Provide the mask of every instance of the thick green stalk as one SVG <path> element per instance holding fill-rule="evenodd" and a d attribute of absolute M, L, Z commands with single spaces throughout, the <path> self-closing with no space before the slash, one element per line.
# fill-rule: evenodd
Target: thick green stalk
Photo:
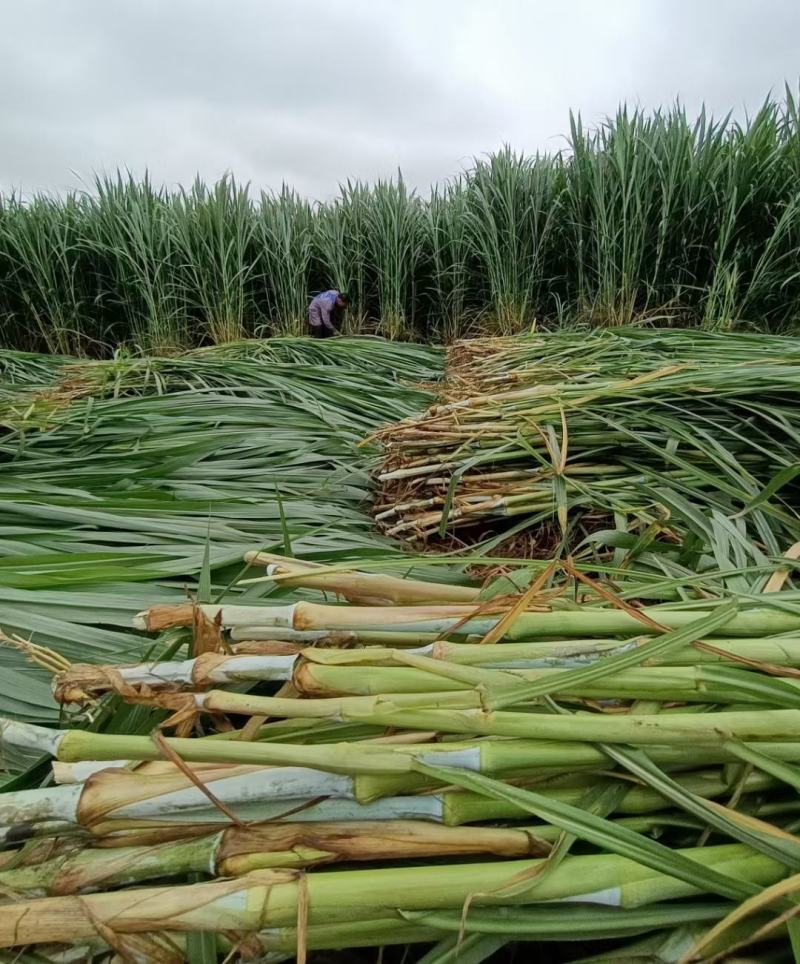
<path fill-rule="evenodd" d="M 300 602 L 292 606 L 265 607 L 204 605 L 199 607 L 210 620 L 220 618 L 224 627 L 241 629 L 248 626 L 271 626 L 306 631 L 395 631 L 417 633 L 447 633 L 456 628 L 461 635 L 477 634 L 483 636 L 497 624 L 502 616 L 484 616 L 477 613 L 476 607 L 467 605 L 382 607 L 339 607 Z M 576 610 L 562 609 L 545 612 L 522 612 L 508 629 L 504 638 L 513 641 L 545 637 L 584 638 L 588 636 L 617 636 L 654 635 L 660 630 L 622 610 L 585 607 Z M 698 630 L 710 635 L 749 637 L 795 632 L 800 629 L 800 616 L 774 608 L 754 608 L 735 613 L 728 610 L 718 623 L 709 620 L 710 610 L 650 607 L 641 610 L 642 616 L 658 622 L 669 630 L 685 629 L 696 622 Z M 175 624 L 175 617 L 185 621 L 184 607 L 162 607 L 161 611 L 151 610 L 140 613 L 133 622 L 137 628 L 148 629 L 165 628 Z M 175 616 L 167 612 L 170 608 L 176 611 Z"/>
<path fill-rule="evenodd" d="M 630 743 L 635 745 L 694 744 L 716 745 L 732 738 L 744 741 L 764 741 L 793 742 L 800 731 L 800 710 L 732 711 L 704 714 L 605 715 L 584 713 L 569 717 L 559 717 L 538 713 L 491 711 L 469 707 L 480 704 L 479 693 L 473 700 L 468 691 L 416 695 L 349 697 L 310 701 L 310 708 L 303 708 L 303 701 L 213 691 L 195 697 L 203 708 L 233 713 L 273 716 L 301 716 L 305 714 L 412 729 L 429 730 L 457 734 L 497 736 L 544 740 L 573 740 L 593 742 Z M 427 697 L 431 706 L 445 708 L 429 708 L 422 704 Z"/>
<path fill-rule="evenodd" d="M 443 822 L 450 827 L 490 820 L 523 820 L 529 812 L 516 803 L 487 797 L 477 793 L 456 789 L 438 793 L 443 802 Z M 630 816 L 654 813 L 665 809 L 670 803 L 665 797 L 648 787 L 633 786 L 622 798 L 617 808 L 619 814 Z M 732 789 L 729 783 L 719 771 L 681 774 L 676 781 L 685 791 L 710 799 L 721 796 Z M 576 786 L 552 787 L 546 784 L 538 789 L 538 793 L 549 800 L 580 807 L 581 798 L 587 787 L 596 783 L 596 778 L 592 778 Z M 761 774 L 751 774 L 742 785 L 742 792 L 747 793 L 774 788 L 778 781 Z M 524 777 L 518 781 L 525 784 Z"/>
<path fill-rule="evenodd" d="M 300 878 L 291 871 L 259 871 L 237 880 L 86 896 L 51 898 L 6 904 L 0 919 L 0 947 L 53 942 L 71 942 L 95 935 L 98 923 L 112 925 L 116 934 L 154 931 L 241 930 L 295 926 L 301 885 L 305 891 L 310 924 L 344 922 L 379 916 L 389 906 L 398 910 L 460 909 L 469 897 L 476 906 L 487 904 L 523 904 L 579 898 L 630 907 L 697 894 L 699 888 L 624 858 L 606 854 L 568 857 L 541 880 L 532 874 L 528 887 L 520 885 L 521 875 L 529 874 L 542 864 L 538 860 L 315 873 Z M 781 865 L 738 844 L 676 851 L 682 858 L 735 880 L 763 886 L 780 880 L 785 872 Z"/>
<path fill-rule="evenodd" d="M 0 797 L 0 827 L 9 840 L 34 830 L 39 822 L 58 817 L 74 829 L 81 826 L 100 836 L 120 829 L 164 825 L 213 825 L 227 822 L 231 811 L 241 821 L 286 821 L 300 808 L 294 821 L 329 821 L 422 820 L 454 825 L 500 818 L 520 819 L 525 814 L 516 807 L 457 791 L 439 789 L 436 793 L 414 794 L 432 781 L 414 779 L 415 774 L 399 774 L 388 780 L 335 776 L 306 768 L 266 768 L 238 774 L 223 768 L 217 772 L 195 771 L 215 797 L 228 808 L 225 812 L 213 805 L 182 773 L 166 771 L 161 777 L 116 769 L 101 773 L 84 784 L 7 793 Z M 561 771 L 547 776 L 540 792 L 557 800 L 580 804 L 582 791 L 596 781 L 596 775 Z M 724 770 L 678 773 L 676 787 L 681 792 L 712 798 L 732 789 Z M 626 786 L 618 811 L 628 814 L 646 813 L 664 808 L 667 798 L 649 787 Z M 419 764 L 443 766 L 457 775 L 457 764 L 474 765 L 478 762 L 469 751 L 418 754 Z M 776 778 L 757 771 L 740 783 L 739 791 L 750 793 L 776 785 Z M 543 780 L 541 772 L 523 770 L 503 771 L 505 779 L 529 783 Z M 446 786 L 447 780 L 438 780 L 438 787 Z"/>
<path fill-rule="evenodd" d="M 504 643 L 500 650 L 483 645 L 441 642 L 435 644 L 431 655 L 449 662 L 471 665 L 488 665 L 495 668 L 516 669 L 579 666 L 610 654 L 616 650 L 635 645 L 635 641 L 622 641 L 606 639 L 577 639 L 557 642 Z M 760 637 L 727 639 L 715 637 L 711 643 L 716 649 L 735 657 L 793 667 L 800 666 L 800 638 L 765 639 Z M 725 662 L 725 655 L 691 646 L 668 652 L 648 660 L 644 665 L 692 666 L 708 663 Z M 369 654 L 363 656 L 368 661 Z"/>
<path fill-rule="evenodd" d="M 555 696 L 611 700 L 650 699 L 665 701 L 729 703 L 764 702 L 763 696 L 751 695 L 735 685 L 716 684 L 704 676 L 702 668 L 686 667 L 653 667 L 624 670 L 603 679 L 571 687 L 565 678 L 563 690 L 558 690 Z M 329 697 L 340 695 L 371 695 L 409 693 L 432 693 L 470 689 L 480 680 L 478 675 L 474 681 L 441 678 L 421 669 L 360 666 L 327 666 L 306 662 L 296 670 L 293 677 L 296 686 L 304 696 Z M 524 680 L 546 682 L 561 670 L 555 669 L 519 670 L 506 670 L 509 677 L 508 685 L 514 685 L 514 677 Z M 797 689 L 797 705 L 800 705 L 800 683 L 786 680 L 789 690 Z"/>
<path fill-rule="evenodd" d="M 658 719 L 664 726 L 659 732 L 663 741 L 650 740 L 648 753 L 658 765 L 675 766 L 735 761 L 739 758 L 728 746 L 724 728 L 744 716 L 758 731 L 758 744 L 763 751 L 783 761 L 800 760 L 800 746 L 795 739 L 761 732 L 775 726 L 773 717 L 781 719 L 790 733 L 797 711 L 780 710 L 761 713 L 706 714 L 681 718 L 673 713 L 660 717 L 613 718 L 590 714 L 566 718 L 567 727 L 574 718 L 580 727 L 592 730 L 583 740 L 574 729 L 570 737 L 507 739 L 480 739 L 432 747 L 426 745 L 394 746 L 364 743 L 333 743 L 321 745 L 165 738 L 168 746 L 189 762 L 254 764 L 264 766 L 307 766 L 334 773 L 353 774 L 407 774 L 413 769 L 411 760 L 418 755 L 445 766 L 449 754 L 468 750 L 475 766 L 495 772 L 525 768 L 560 769 L 606 765 L 607 756 L 590 744 L 606 739 L 596 727 L 610 725 L 625 730 L 624 737 L 630 742 L 630 727 Z M 56 731 L 13 723 L 13 745 L 35 748 L 64 762 L 164 759 L 160 749 L 150 737 L 120 734 L 103 734 L 77 730 Z M 563 726 L 565 719 L 540 715 L 512 714 L 539 726 L 542 720 Z M 673 742 L 668 727 L 675 723 L 684 739 Z M 8 735 L 8 722 L 0 720 L 0 735 Z"/>

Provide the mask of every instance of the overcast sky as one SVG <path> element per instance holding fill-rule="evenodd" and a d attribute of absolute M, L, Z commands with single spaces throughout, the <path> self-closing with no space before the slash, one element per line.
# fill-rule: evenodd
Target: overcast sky
<path fill-rule="evenodd" d="M 0 188 L 64 190 L 97 172 L 125 167 L 169 184 L 190 181 L 196 173 L 210 180 L 229 170 L 258 188 L 277 188 L 285 181 L 313 198 L 329 197 L 346 178 L 373 179 L 392 175 L 399 165 L 409 183 L 423 189 L 467 166 L 471 158 L 507 144 L 526 151 L 561 149 L 571 107 L 595 124 L 624 101 L 650 108 L 681 98 L 693 112 L 703 100 L 714 113 L 755 109 L 770 90 L 782 95 L 784 80 L 797 87 L 800 65 L 800 2 L 791 0 L 349 0 L 0 0 Z"/>

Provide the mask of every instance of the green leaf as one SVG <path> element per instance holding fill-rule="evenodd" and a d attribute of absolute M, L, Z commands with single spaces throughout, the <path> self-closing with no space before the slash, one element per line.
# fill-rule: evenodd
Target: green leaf
<path fill-rule="evenodd" d="M 589 904 L 571 904 L 552 901 L 545 906 L 479 907 L 471 906 L 468 913 L 444 911 L 402 912 L 402 917 L 423 926 L 458 932 L 463 928 L 466 934 L 502 934 L 509 940 L 575 941 L 600 940 L 649 932 L 654 929 L 698 922 L 716 923 L 736 906 L 730 903 L 708 903 L 700 901 L 688 903 L 667 902 L 634 908 L 620 908 Z"/>
<path fill-rule="evenodd" d="M 800 791 L 800 767 L 795 766 L 773 758 L 769 755 L 751 744 L 744 744 L 735 740 L 731 740 L 726 743 L 727 749 L 742 760 L 751 764 Z"/>
<path fill-rule="evenodd" d="M 627 828 L 581 810 L 568 804 L 545 797 L 533 791 L 508 785 L 484 775 L 455 768 L 434 766 L 414 760 L 413 767 L 447 785 L 451 783 L 485 796 L 511 803 L 564 830 L 592 843 L 599 848 L 634 860 L 661 873 L 667 874 L 709 892 L 740 901 L 759 892 L 760 888 L 745 881 L 737 880 L 682 855 Z"/>
<path fill-rule="evenodd" d="M 754 499 L 742 510 L 733 518 L 739 518 L 759 507 L 766 502 L 782 488 L 800 475 L 800 461 L 786 466 L 776 473 L 767 485 L 759 492 L 758 496 Z"/>
<path fill-rule="evenodd" d="M 283 540 L 283 547 L 284 555 L 292 557 L 294 553 L 292 548 L 291 537 L 283 502 L 278 486 L 276 484 L 275 489 L 275 495 L 280 515 L 280 523 Z"/>
<path fill-rule="evenodd" d="M 191 932 L 187 934 L 186 945 L 187 959 L 195 964 L 217 964 L 218 960 L 216 933 L 209 931 Z"/>
<path fill-rule="evenodd" d="M 209 530 L 209 534 L 206 540 L 201 567 L 198 580 L 197 591 L 197 602 L 204 604 L 212 602 L 210 554 L 211 543 Z"/>
<path fill-rule="evenodd" d="M 417 960 L 417 964 L 480 964 L 501 948 L 508 942 L 508 938 L 493 935 L 473 934 L 460 939 L 458 935 L 445 937 L 425 954 Z"/>

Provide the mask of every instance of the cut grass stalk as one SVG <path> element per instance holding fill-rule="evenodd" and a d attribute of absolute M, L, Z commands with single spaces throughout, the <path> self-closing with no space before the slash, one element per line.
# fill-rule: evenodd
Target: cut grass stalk
<path fill-rule="evenodd" d="M 262 644 L 267 653 L 206 654 L 193 660 L 110 665 L 74 664 L 57 678 L 54 694 L 59 702 L 80 702 L 109 691 L 126 692 L 131 686 L 152 689 L 199 688 L 248 682 L 295 679 L 295 685 L 308 695 L 408 692 L 403 686 L 414 685 L 413 691 L 463 688 L 453 676 L 450 683 L 440 675 L 436 685 L 430 673 L 394 670 L 397 675 L 390 678 L 385 667 L 404 658 L 391 649 L 377 647 L 377 641 L 367 650 L 301 649 L 291 643 Z M 409 648 L 412 655 L 429 656 L 453 664 L 505 670 L 522 680 L 548 679 L 546 670 L 578 668 L 613 655 L 636 649 L 643 641 L 641 637 L 626 641 L 609 639 L 503 644 L 501 650 L 491 646 L 439 642 L 426 646 Z M 797 640 L 782 637 L 778 639 L 714 639 L 710 649 L 691 647 L 654 656 L 644 661 L 643 667 L 677 667 L 676 673 L 658 672 L 638 676 L 631 669 L 613 677 L 621 683 L 627 671 L 631 679 L 671 679 L 682 693 L 669 699 L 691 699 L 686 681 L 695 680 L 697 688 L 703 687 L 703 676 L 698 664 L 740 663 L 800 667 L 800 647 Z M 386 633 L 382 638 L 391 643 L 396 634 Z M 302 653 L 305 661 L 297 666 L 294 659 Z M 336 685 L 343 678 L 350 684 L 349 688 Z M 627 694 L 621 691 L 610 695 L 625 698 Z M 363 667 L 352 674 L 346 667 Z M 389 681 L 407 680 L 402 686 Z M 709 686 L 708 699 L 715 699 Z M 256 643 L 247 649 L 258 650 Z M 581 695 L 599 695 L 585 691 Z"/>
<path fill-rule="evenodd" d="M 757 674 L 741 672 L 742 685 L 737 685 L 738 680 L 716 681 L 700 667 L 656 667 L 622 670 L 609 678 L 572 686 L 565 680 L 563 689 L 555 692 L 555 698 L 577 698 L 621 701 L 643 699 L 678 702 L 725 703 L 764 703 L 764 694 L 747 690 L 748 677 L 756 684 L 760 678 Z M 446 679 L 420 669 L 393 667 L 352 667 L 321 665 L 307 661 L 296 667 L 292 677 L 294 686 L 302 696 L 318 698 L 353 695 L 432 693 L 470 689 L 481 681 Z M 547 682 L 559 669 L 505 670 L 512 676 L 521 680 Z M 800 708 L 800 680 L 783 680 L 786 689 L 783 706 Z M 507 685 L 514 686 L 513 678 Z"/>
<path fill-rule="evenodd" d="M 347 819 L 372 819 L 371 814 L 438 821 L 453 825 L 479 820 L 519 816 L 519 811 L 481 805 L 481 799 L 448 792 L 390 799 L 390 794 L 414 793 L 425 782 L 413 773 L 397 774 L 392 780 L 378 781 L 299 767 L 192 766 L 192 777 L 175 767 L 154 771 L 145 767 L 137 771 L 116 767 L 94 772 L 85 783 L 7 793 L 0 798 L 0 823 L 7 837 L 41 823 L 55 820 L 89 829 L 96 834 L 107 834 L 113 827 L 184 822 L 212 823 L 227 822 L 230 816 L 214 805 L 194 781 L 198 781 L 235 815 L 244 820 L 289 819 L 295 810 L 303 808 L 300 820 Z M 679 773 L 676 779 L 685 790 L 702 796 L 718 797 L 729 788 L 729 781 L 720 770 Z M 491 760 L 482 761 L 469 750 L 438 751 L 434 748 L 411 757 L 425 763 L 448 766 L 469 763 L 485 772 L 497 772 Z M 590 773 L 548 777 L 543 793 L 578 803 L 582 789 L 594 779 Z M 633 786 L 623 795 L 620 813 L 643 813 L 664 807 L 664 799 L 657 793 Z M 775 785 L 774 777 L 756 772 L 742 784 L 742 791 L 752 792 Z M 513 770 L 498 760 L 507 778 L 531 779 L 534 774 L 523 767 Z M 361 807 L 334 801 L 359 801 Z M 367 807 L 378 799 L 382 805 Z"/>
<path fill-rule="evenodd" d="M 448 634 L 456 630 L 462 635 L 486 635 L 499 621 L 501 616 L 483 615 L 476 606 L 339 607 L 299 602 L 293 605 L 273 607 L 204 605 L 199 608 L 212 621 L 219 615 L 223 627 L 241 629 L 250 626 L 328 632 L 348 631 L 426 633 Z M 579 609 L 520 613 L 504 638 L 514 641 L 544 637 L 585 638 L 589 636 L 620 636 L 651 635 L 663 631 L 621 610 L 586 607 Z M 727 613 L 727 618 L 707 634 L 737 637 L 754 637 L 797 632 L 800 627 L 800 614 L 764 606 Z M 192 606 L 160 606 L 140 613 L 135 619 L 135 627 L 152 632 L 191 623 Z M 649 607 L 641 610 L 643 616 L 671 630 L 682 629 L 711 615 L 712 610 Z"/>
<path fill-rule="evenodd" d="M 343 596 L 348 602 L 359 605 L 411 605 L 427 603 L 468 603 L 476 600 L 480 590 L 472 587 L 425 582 L 413 579 L 402 579 L 385 574 L 332 570 L 316 563 L 301 562 L 265 552 L 247 552 L 244 560 L 253 566 L 264 565 L 267 569 L 267 575 L 261 579 L 250 579 L 242 581 L 243 585 L 272 581 L 282 586 L 311 588 Z"/>
<path fill-rule="evenodd" d="M 512 858 L 545 855 L 556 832 L 547 826 L 531 831 L 524 828 L 459 828 L 422 822 L 389 820 L 377 822 L 252 824 L 242 828 L 234 827 L 188 840 L 171 841 L 131 847 L 106 838 L 108 846 L 87 848 L 82 840 L 63 853 L 51 858 L 45 848 L 40 849 L 46 860 L 27 861 L 0 872 L 0 886 L 19 895 L 32 897 L 91 892 L 126 886 L 159 878 L 182 877 L 190 873 L 207 873 L 220 877 L 230 877 L 274 867 L 304 867 L 337 862 L 416 859 L 482 854 Z M 198 830 L 191 826 L 185 830 L 196 835 Z"/>
<path fill-rule="evenodd" d="M 301 880 L 306 889 L 309 924 L 344 922 L 379 916 L 387 905 L 399 910 L 460 909 L 469 897 L 476 905 L 537 902 L 571 899 L 592 900 L 590 895 L 608 891 L 617 906 L 631 907 L 703 893 L 702 872 L 722 875 L 746 889 L 775 883 L 786 873 L 779 863 L 736 844 L 675 851 L 676 855 L 695 866 L 698 878 L 691 884 L 617 855 L 570 856 L 542 880 L 534 878 L 525 886 L 519 886 L 520 875 L 533 871 L 541 860 L 378 869 L 311 874 Z M 156 931 L 256 931 L 264 927 L 295 926 L 301 877 L 293 871 L 258 871 L 233 880 L 76 897 L 47 898 L 6 904 L 0 919 L 0 946 L 8 947 L 55 942 L 71 942 L 95 936 L 98 924 L 112 926 L 116 934 Z M 504 896 L 511 884 L 513 896 Z"/>
<path fill-rule="evenodd" d="M 738 760 L 729 743 L 736 731 L 751 730 L 764 753 L 782 760 L 796 760 L 800 754 L 792 729 L 799 711 L 779 710 L 759 712 L 624 717 L 618 718 L 589 713 L 561 719 L 538 714 L 510 714 L 527 720 L 529 732 L 536 724 L 546 736 L 534 739 L 531 731 L 519 739 L 478 739 L 459 744 L 453 749 L 414 745 L 388 746 L 358 742 L 311 745 L 257 741 L 166 738 L 167 744 L 186 762 L 267 766 L 307 766 L 337 774 L 408 774 L 416 757 L 447 765 L 449 755 L 456 766 L 464 749 L 475 767 L 482 768 L 481 759 L 488 760 L 492 770 L 515 769 L 521 766 L 551 769 L 602 765 L 608 758 L 590 744 L 597 741 L 608 742 L 612 732 L 624 743 L 634 738 L 653 748 L 650 752 L 656 762 L 673 765 Z M 0 719 L 0 734 L 8 745 L 33 749 L 67 763 L 83 761 L 159 760 L 164 757 L 151 737 L 70 730 L 56 731 Z M 569 732 L 569 737 L 556 737 L 555 732 Z"/>

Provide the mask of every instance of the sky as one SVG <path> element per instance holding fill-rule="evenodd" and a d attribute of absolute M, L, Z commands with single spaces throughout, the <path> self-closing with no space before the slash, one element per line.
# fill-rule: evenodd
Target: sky
<path fill-rule="evenodd" d="M 468 167 L 472 159 L 507 144 L 526 153 L 564 149 L 570 109 L 580 111 L 585 123 L 598 124 L 622 102 L 648 110 L 680 99 L 692 113 L 703 103 L 715 114 L 742 117 L 756 109 L 770 91 L 781 96 L 786 81 L 796 90 L 800 73 L 800 2 L 791 0 L 389 0 L 4 0 L 0 4 L 0 191 L 62 191 L 90 184 L 94 172 L 111 174 L 119 167 L 168 185 L 187 184 L 198 174 L 209 182 L 229 171 L 258 190 L 290 185 L 313 199 L 327 199 L 348 179 L 376 180 L 401 170 L 407 182 L 422 191 Z"/>

